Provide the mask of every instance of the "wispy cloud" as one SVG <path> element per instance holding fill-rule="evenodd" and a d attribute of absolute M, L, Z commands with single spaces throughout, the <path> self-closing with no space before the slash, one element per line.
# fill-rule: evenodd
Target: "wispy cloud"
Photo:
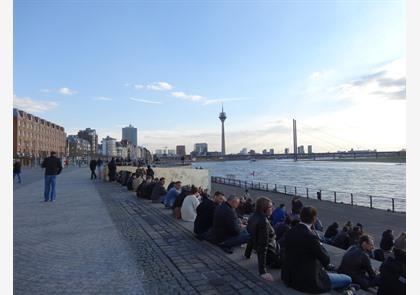
<path fill-rule="evenodd" d="M 111 101 L 112 99 L 108 97 L 105 97 L 102 96 L 98 97 L 94 97 L 91 99 L 98 101 Z"/>
<path fill-rule="evenodd" d="M 309 78 L 316 81 L 323 80 L 329 77 L 334 71 L 330 69 L 326 70 L 324 70 L 315 72 L 311 74 Z"/>
<path fill-rule="evenodd" d="M 172 90 L 173 86 L 170 84 L 166 82 L 154 82 L 154 83 L 143 85 L 145 84 L 138 84 L 134 85 L 134 88 L 139 90 L 143 89 L 147 90 L 160 91 L 167 91 Z"/>
<path fill-rule="evenodd" d="M 50 93 L 54 91 L 51 89 L 44 88 L 39 90 L 44 93 Z"/>
<path fill-rule="evenodd" d="M 62 94 L 63 95 L 73 95 L 77 93 L 78 92 L 74 90 L 67 87 L 63 87 L 59 89 L 58 88 L 58 93 Z"/>
<path fill-rule="evenodd" d="M 15 95 L 14 94 L 13 104 L 15 108 L 21 109 L 30 113 L 41 113 L 46 112 L 55 108 L 59 105 L 57 103 L 53 101 L 41 101 L 33 100 L 32 98 L 26 97 L 22 98 Z"/>
<path fill-rule="evenodd" d="M 171 94 L 173 97 L 180 98 L 184 100 L 193 101 L 198 102 L 196 101 L 201 101 L 207 99 L 204 97 L 199 95 L 195 95 L 187 94 L 183 92 L 179 91 L 175 92 L 172 92 Z"/>
<path fill-rule="evenodd" d="M 162 102 L 158 101 L 143 99 L 132 97 L 129 98 L 129 99 L 134 101 L 148 104 L 162 104 Z"/>

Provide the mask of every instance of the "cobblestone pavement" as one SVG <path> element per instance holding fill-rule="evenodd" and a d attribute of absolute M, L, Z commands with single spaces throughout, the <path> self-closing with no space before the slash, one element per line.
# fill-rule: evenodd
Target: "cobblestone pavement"
<path fill-rule="evenodd" d="M 223 251 L 205 242 L 197 240 L 192 234 L 159 209 L 154 208 L 146 201 L 137 199 L 134 194 L 118 184 L 90 181 L 88 169 L 81 168 L 66 172 L 57 178 L 57 202 L 43 202 L 43 179 L 16 188 L 14 192 L 14 294 L 257 294 L 281 294 L 275 285 L 264 282 L 254 274 L 229 259 Z"/>
<path fill-rule="evenodd" d="M 118 232 L 89 176 L 88 169 L 81 168 L 63 173 L 57 177 L 57 202 L 43 202 L 43 179 L 22 185 L 14 190 L 14 294 L 145 294 L 141 282 L 141 273 L 133 259 L 133 255 L 130 248 Z"/>
<path fill-rule="evenodd" d="M 134 252 L 134 257 L 140 269 L 144 270 L 143 277 L 143 283 L 147 294 L 281 294 L 278 289 L 274 286 L 263 281 L 249 271 L 243 268 L 228 258 L 225 253 L 218 248 L 197 239 L 188 231 L 159 209 L 149 206 L 148 201 L 137 199 L 132 192 L 128 192 L 126 188 L 116 184 L 106 183 L 97 183 L 96 186 L 109 211 L 110 215 L 119 229 L 120 232 L 131 246 Z"/>

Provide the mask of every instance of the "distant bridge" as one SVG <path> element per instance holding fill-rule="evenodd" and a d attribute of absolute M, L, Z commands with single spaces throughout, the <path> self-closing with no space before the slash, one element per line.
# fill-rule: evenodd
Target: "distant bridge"
<path fill-rule="evenodd" d="M 406 151 L 388 151 L 378 152 L 372 151 L 360 152 L 356 151 L 354 152 L 337 152 L 329 153 L 331 152 L 304 154 L 297 154 L 297 159 L 302 160 L 338 160 L 342 159 L 345 160 L 368 159 L 386 159 L 394 158 L 403 160 L 405 163 L 406 155 Z M 215 160 L 222 160 L 226 161 L 233 160 L 246 160 L 273 159 L 295 159 L 295 155 L 293 154 L 256 154 L 252 155 L 248 154 L 244 155 L 237 154 L 233 154 L 222 156 L 218 155 L 204 156 L 195 156 L 196 161 Z"/>

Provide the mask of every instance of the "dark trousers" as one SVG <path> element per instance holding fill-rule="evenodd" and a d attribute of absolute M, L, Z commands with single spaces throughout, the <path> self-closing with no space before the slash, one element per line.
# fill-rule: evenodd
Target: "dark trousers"
<path fill-rule="evenodd" d="M 95 169 L 91 169 L 91 179 L 96 179 L 97 177 L 96 172 L 95 174 Z"/>

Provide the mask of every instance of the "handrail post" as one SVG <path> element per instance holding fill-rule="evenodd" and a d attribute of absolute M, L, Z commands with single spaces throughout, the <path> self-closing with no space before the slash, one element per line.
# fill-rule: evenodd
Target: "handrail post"
<path fill-rule="evenodd" d="M 285 184 L 284 187 L 284 194 L 287 194 L 287 188 Z"/>
<path fill-rule="evenodd" d="M 266 191 L 268 191 L 268 183 L 266 183 Z"/>
<path fill-rule="evenodd" d="M 297 193 L 297 187 L 295 185 L 294 190 L 295 188 L 295 194 L 294 194 L 296 197 Z"/>
<path fill-rule="evenodd" d="M 374 208 L 373 207 L 372 204 L 373 206 L 372 201 L 372 196 L 369 196 L 370 200 L 370 209 Z"/>
<path fill-rule="evenodd" d="M 395 212 L 395 207 L 394 198 L 392 198 L 392 212 Z"/>
<path fill-rule="evenodd" d="M 334 203 L 336 203 L 336 191 L 334 191 Z"/>
<path fill-rule="evenodd" d="M 351 204 L 353 207 L 353 193 L 351 193 Z"/>
<path fill-rule="evenodd" d="M 308 199 L 309 197 L 309 192 L 307 187 L 306 189 L 306 195 Z"/>
<path fill-rule="evenodd" d="M 275 184 L 274 191 L 277 192 L 277 184 Z"/>
<path fill-rule="evenodd" d="M 262 183 L 258 182 L 258 187 L 259 191 L 261 188 L 261 184 Z"/>

